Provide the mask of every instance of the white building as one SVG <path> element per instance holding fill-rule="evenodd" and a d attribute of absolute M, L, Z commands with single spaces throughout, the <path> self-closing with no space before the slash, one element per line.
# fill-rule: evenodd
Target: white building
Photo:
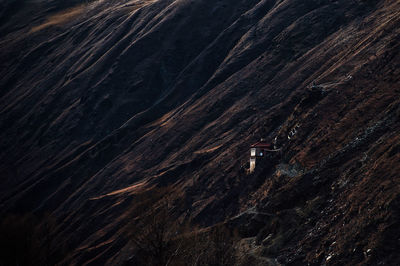
<path fill-rule="evenodd" d="M 250 146 L 250 166 L 249 170 L 251 174 L 255 169 L 257 158 L 258 160 L 264 157 L 266 153 L 267 152 L 272 150 L 272 145 L 268 143 L 262 142 L 258 142 Z"/>

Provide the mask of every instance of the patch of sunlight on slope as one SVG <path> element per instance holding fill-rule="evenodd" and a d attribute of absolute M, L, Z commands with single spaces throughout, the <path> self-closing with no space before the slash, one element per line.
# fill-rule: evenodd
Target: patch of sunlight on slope
<path fill-rule="evenodd" d="M 44 29 L 51 26 L 61 25 L 71 20 L 84 12 L 88 12 L 93 9 L 97 6 L 102 4 L 106 0 L 98 0 L 100 1 L 95 1 L 91 3 L 86 3 L 70 8 L 64 10 L 53 15 L 48 16 L 45 22 L 40 25 L 32 27 L 30 32 L 33 33 Z M 113 7 L 114 10 L 121 9 L 127 10 L 129 12 L 135 11 L 141 8 L 157 1 L 158 0 L 136 0 L 130 1 L 125 3 L 118 6 Z M 108 7 L 112 7 L 111 4 Z"/>
<path fill-rule="evenodd" d="M 143 186 L 147 184 L 146 180 L 141 182 L 139 182 L 131 186 L 129 186 L 125 188 L 114 191 L 111 192 L 106 194 L 91 198 L 90 200 L 96 200 L 101 199 L 105 197 L 122 194 L 125 193 L 130 193 L 135 192 L 140 189 L 144 187 Z"/>
<path fill-rule="evenodd" d="M 66 23 L 75 17 L 79 15 L 85 11 L 86 6 L 87 5 L 83 4 L 78 6 L 64 10 L 63 11 L 47 17 L 45 22 L 43 24 L 33 27 L 32 26 L 31 32 L 36 32 L 48 27 Z"/>
<path fill-rule="evenodd" d="M 127 11 L 128 12 L 135 12 L 143 7 L 147 6 L 153 3 L 159 1 L 157 0 L 136 0 L 132 1 L 129 1 L 117 7 L 118 9 Z"/>
<path fill-rule="evenodd" d="M 217 150 L 223 145 L 219 145 L 211 148 L 207 148 L 193 152 L 196 154 L 209 153 Z"/>

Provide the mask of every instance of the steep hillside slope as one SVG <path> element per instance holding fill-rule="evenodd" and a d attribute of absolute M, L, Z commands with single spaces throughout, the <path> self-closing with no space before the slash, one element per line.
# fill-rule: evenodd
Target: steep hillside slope
<path fill-rule="evenodd" d="M 222 222 L 239 230 L 240 237 L 252 243 L 249 248 L 254 260 L 271 259 L 277 263 L 298 265 L 327 263 L 332 265 L 379 264 L 395 265 L 399 263 L 400 167 L 400 54 L 400 3 L 396 1 L 261 0 L 247 1 L 174 0 L 142 1 L 73 1 L 67 5 L 57 1 L 16 1 L 4 4 L 7 11 L 1 14 L 0 69 L 0 205 L 2 214 L 31 212 L 39 216 L 48 212 L 57 221 L 51 236 L 52 248 L 63 254 L 56 259 L 65 264 L 121 264 L 129 259 L 130 243 L 126 233 L 132 220 L 138 220 L 164 200 L 144 194 L 167 188 L 174 219 L 204 228 Z M 255 173 L 246 173 L 249 146 L 261 138 L 272 140 L 281 151 L 257 166 Z"/>

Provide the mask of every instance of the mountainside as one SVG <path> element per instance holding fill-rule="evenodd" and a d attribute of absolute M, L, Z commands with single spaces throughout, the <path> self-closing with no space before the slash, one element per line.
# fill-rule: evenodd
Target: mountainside
<path fill-rule="evenodd" d="M 205 230 L 221 223 L 239 234 L 237 242 L 245 248 L 247 265 L 398 265 L 400 261 L 400 32 L 400 2 L 395 0 L 376 1 L 284 0 L 184 0 L 42 1 L 0 1 L 0 213 L 2 217 L 32 215 L 42 223 L 49 215 L 54 223 L 46 241 L 54 260 L 46 264 L 77 265 L 122 265 L 132 263 L 132 242 L 128 236 L 132 225 L 168 201 L 170 219 L 189 224 L 192 232 Z M 279 150 L 258 163 L 254 173 L 248 173 L 249 147 L 263 137 Z"/>

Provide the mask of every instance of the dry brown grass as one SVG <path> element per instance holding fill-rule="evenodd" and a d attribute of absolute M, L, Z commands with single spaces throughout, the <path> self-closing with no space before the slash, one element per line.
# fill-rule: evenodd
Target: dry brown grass
<path fill-rule="evenodd" d="M 141 1 L 137 1 L 129 3 L 123 6 L 123 8 L 127 9 L 130 12 L 136 11 L 137 10 L 152 3 L 156 2 L 156 0 L 145 0 Z"/>
<path fill-rule="evenodd" d="M 82 4 L 80 5 L 66 9 L 53 15 L 48 16 L 45 21 L 45 22 L 39 25 L 35 26 L 31 28 L 30 33 L 33 33 L 44 29 L 48 27 L 53 26 L 64 24 L 70 21 L 76 17 L 84 12 L 87 6 L 86 4 Z M 135 11 L 151 3 L 156 2 L 153 0 L 148 0 L 144 1 L 140 1 L 130 4 L 123 6 L 123 8 L 127 9 L 129 13 L 130 12 Z"/>
<path fill-rule="evenodd" d="M 81 5 L 67 9 L 53 15 L 47 17 L 46 21 L 40 25 L 32 27 L 30 33 L 36 32 L 42 30 L 45 28 L 52 26 L 63 24 L 71 20 L 79 15 L 85 11 L 85 4 Z"/>
<path fill-rule="evenodd" d="M 91 200 L 95 200 L 104 198 L 104 197 L 116 195 L 126 193 L 131 193 L 136 192 L 142 189 L 147 183 L 146 181 L 142 181 L 144 182 L 139 182 L 131 186 L 129 186 L 125 188 L 114 191 L 111 192 L 103 195 L 91 198 Z"/>
<path fill-rule="evenodd" d="M 217 150 L 223 145 L 218 145 L 216 146 L 211 148 L 207 148 L 193 152 L 196 154 L 209 153 Z"/>

